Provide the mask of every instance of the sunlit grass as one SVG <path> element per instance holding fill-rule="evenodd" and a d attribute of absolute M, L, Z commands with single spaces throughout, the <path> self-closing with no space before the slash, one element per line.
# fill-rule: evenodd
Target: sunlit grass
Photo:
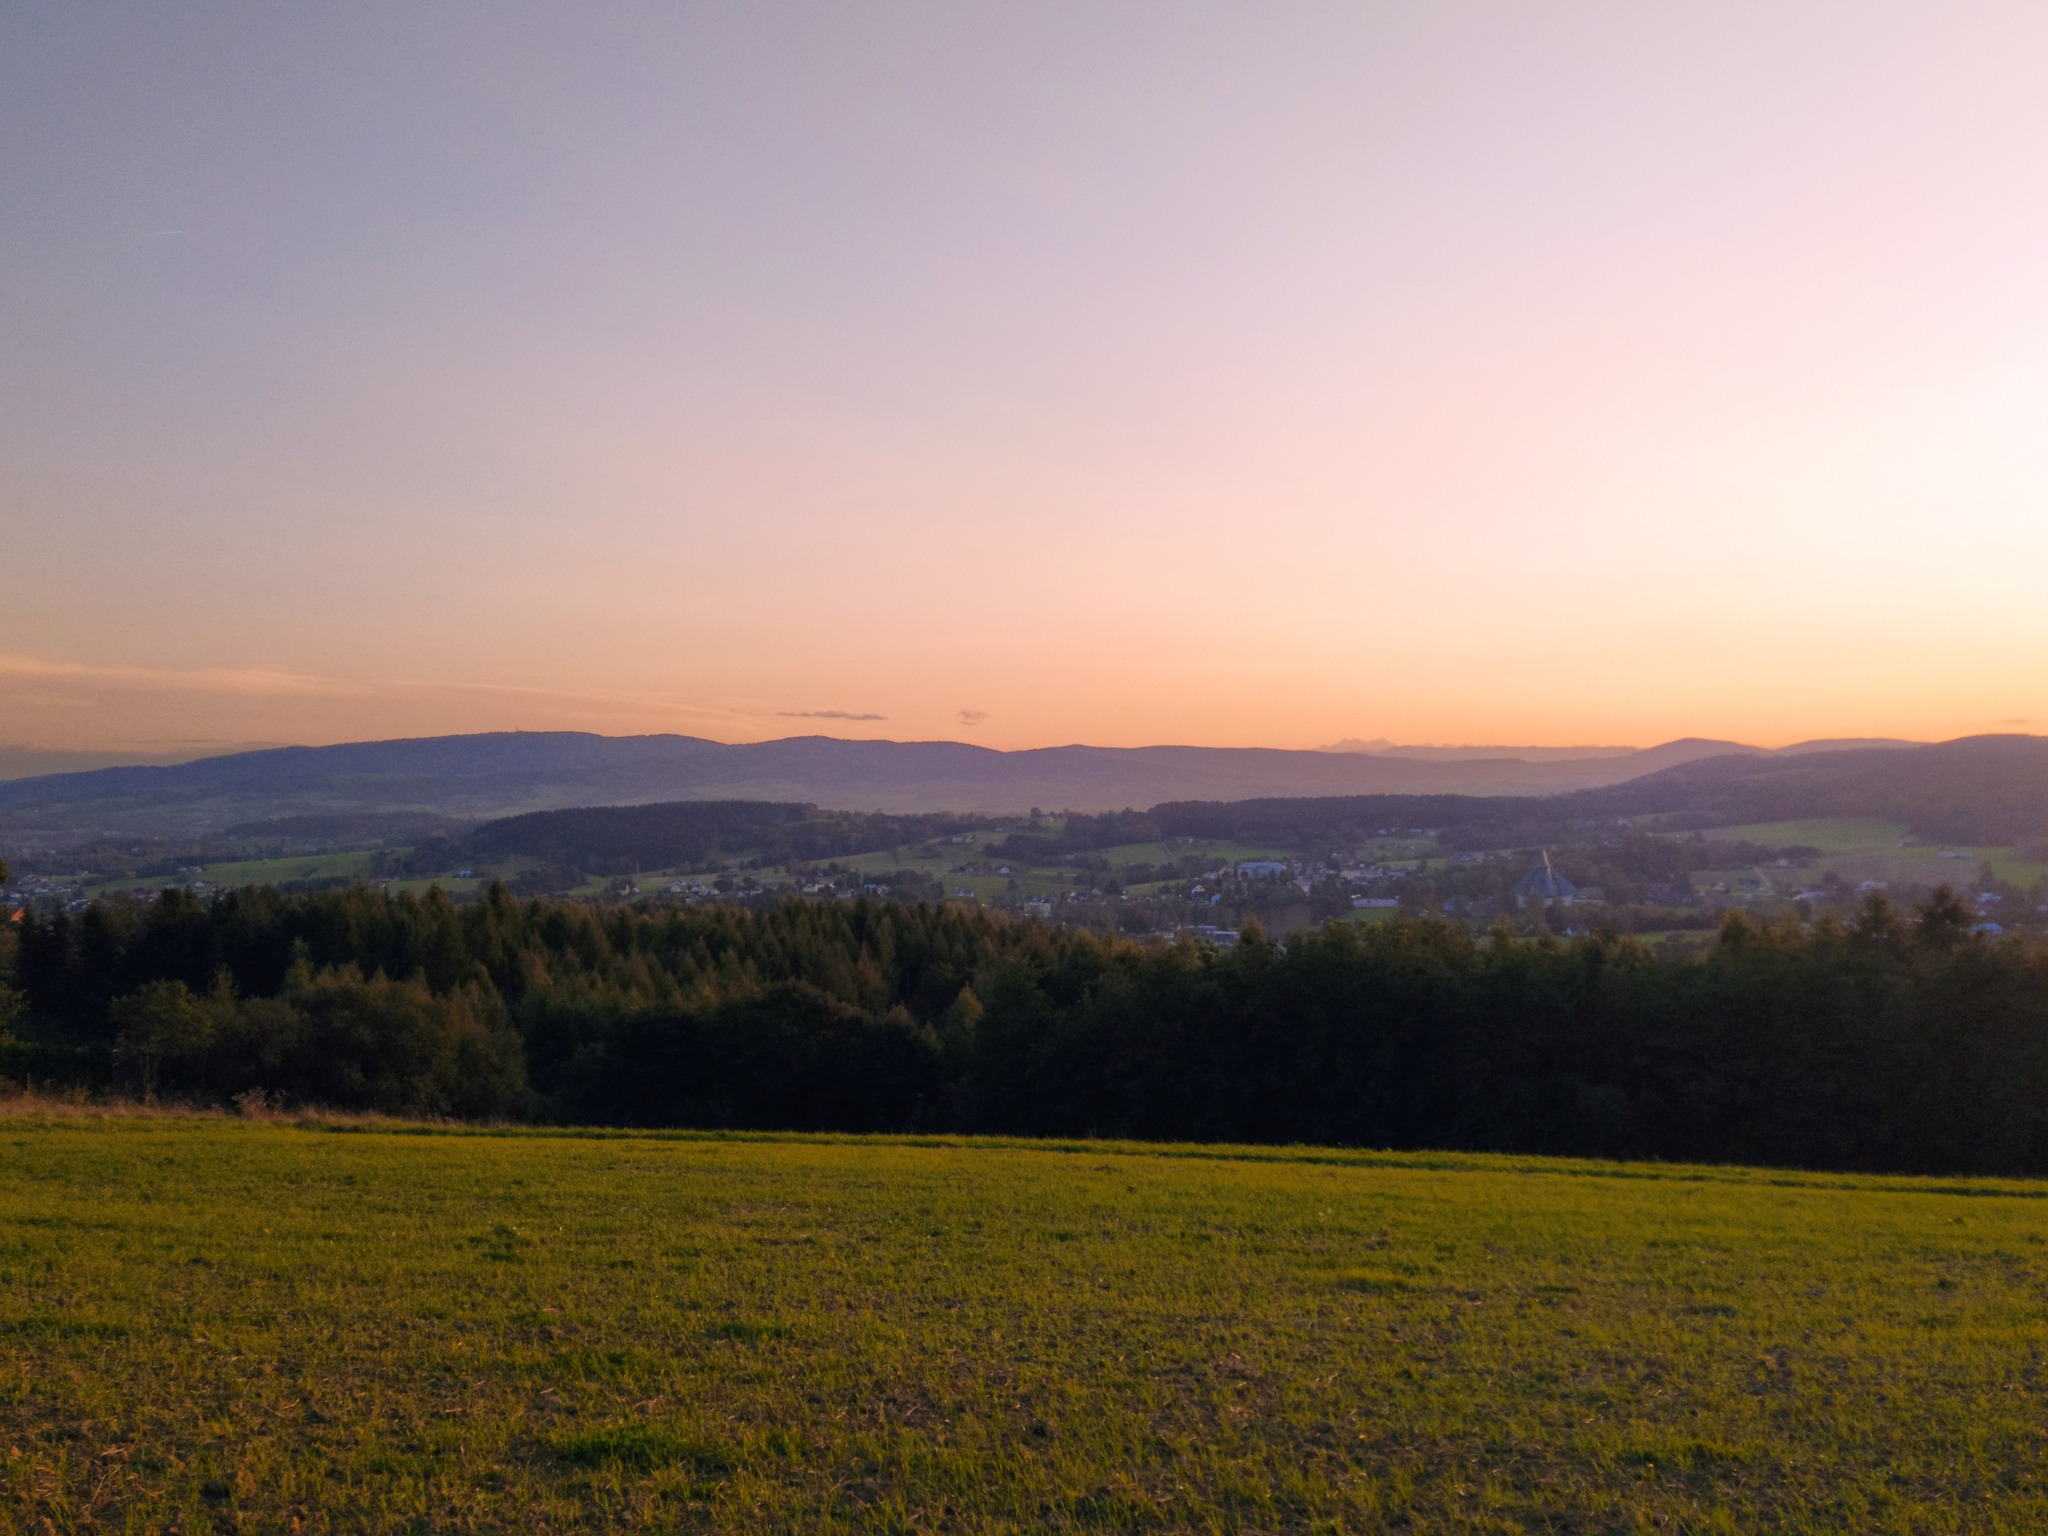
<path fill-rule="evenodd" d="M 1738 826 L 1727 829 L 1722 835 L 1768 846 L 1805 846 L 1819 849 L 1823 854 L 1880 853 L 1899 849 L 1908 832 L 1905 823 L 1878 819 L 1824 818 Z"/>
<path fill-rule="evenodd" d="M 0 1127 L 0 1527 L 22 1529 L 988 1531 L 2033 1531 L 2048 1528 L 2040 1465 L 2048 1419 L 2048 1207 L 2032 1184 L 1797 1176 L 1488 1158 L 947 1141 L 431 1133 L 213 1121 L 12 1119 Z"/>
<path fill-rule="evenodd" d="M 2048 864 L 2020 858 L 2011 847 L 1957 846 L 1946 851 L 1966 857 L 1945 859 L 1941 848 L 1908 840 L 1905 823 L 1870 819 L 1834 818 L 1749 825 L 1729 828 L 1724 835 L 1773 847 L 1803 846 L 1821 849 L 1821 858 L 1792 877 L 1793 883 L 1807 883 L 1830 869 L 1853 884 L 1869 878 L 1907 885 L 1930 886 L 1946 883 L 1961 887 L 1974 886 L 1981 866 L 1990 865 L 1999 879 L 2024 888 L 2048 877 Z"/>

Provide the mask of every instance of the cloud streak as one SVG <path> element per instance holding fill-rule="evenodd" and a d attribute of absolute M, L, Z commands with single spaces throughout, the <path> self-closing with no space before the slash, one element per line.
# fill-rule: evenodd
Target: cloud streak
<path fill-rule="evenodd" d="M 75 729 L 55 720 L 92 713 L 105 719 L 117 714 L 134 726 L 120 738 L 156 741 L 173 719 L 226 715 L 215 739 L 243 741 L 254 735 L 250 711 L 273 720 L 269 729 L 291 738 L 333 739 L 337 730 L 359 739 L 405 731 L 522 728 L 628 730 L 710 728 L 714 733 L 767 712 L 746 702 L 468 680 L 396 677 L 343 679 L 274 666 L 170 667 L 82 662 L 0 651 L 0 716 L 51 715 L 47 728 L 70 735 Z"/>
<path fill-rule="evenodd" d="M 340 695 L 359 696 L 368 691 L 361 687 L 283 668 L 160 668 L 98 665 L 0 653 L 0 679 L 19 679 L 53 683 L 68 682 L 167 691 L 264 696 L 305 695 Z"/>
<path fill-rule="evenodd" d="M 778 717 L 787 718 L 816 719 L 861 722 L 885 721 L 886 716 L 878 713 L 855 712 L 833 709 L 800 711 L 786 710 L 777 711 Z"/>

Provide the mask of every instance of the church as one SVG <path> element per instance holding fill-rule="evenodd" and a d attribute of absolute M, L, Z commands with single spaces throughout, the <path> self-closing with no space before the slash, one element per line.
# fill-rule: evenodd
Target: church
<path fill-rule="evenodd" d="M 1511 891 L 1517 908 L 1548 907 L 1552 905 L 1572 906 L 1576 898 L 1578 888 L 1553 867 L 1546 849 L 1540 864 L 1516 881 Z"/>

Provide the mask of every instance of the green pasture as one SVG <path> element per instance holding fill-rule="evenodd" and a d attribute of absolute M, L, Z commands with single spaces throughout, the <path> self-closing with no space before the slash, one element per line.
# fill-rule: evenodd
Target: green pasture
<path fill-rule="evenodd" d="M 351 878 L 366 874 L 378 855 L 375 851 L 356 851 L 271 859 L 215 862 L 201 866 L 200 878 L 217 887 L 273 885 L 291 881 L 336 878 Z M 170 882 L 166 876 L 150 879 L 125 879 L 97 884 L 89 888 L 92 893 L 139 888 L 154 889 Z"/>
<path fill-rule="evenodd" d="M 1361 859 L 1375 862 L 1408 860 L 1423 860 L 1443 856 L 1444 850 L 1434 839 L 1426 837 L 1391 837 L 1371 839 L 1357 851 Z"/>
<path fill-rule="evenodd" d="M 2032 1532 L 2048 1529 L 2048 1191 L 2034 1184 L 1805 1175 L 1462 1156 L 920 1140 L 407 1131 L 256 1121 L 38 1118 L 0 1118 L 0 1529 L 29 1531 L 1464 1532 Z"/>
<path fill-rule="evenodd" d="M 1907 832 L 1903 823 L 1857 819 L 1819 819 L 1732 827 L 1720 834 L 1776 847 L 1805 846 L 1821 848 L 1823 856 L 1812 866 L 1793 875 L 1794 884 L 1815 880 L 1831 869 L 1851 884 L 1874 878 L 1901 885 L 1934 886 L 1945 882 L 1961 887 L 1974 885 L 1981 865 L 1990 863 L 2000 879 L 2024 889 L 2048 878 L 2048 864 L 2016 858 L 2010 847 L 1956 847 L 1948 850 L 1968 857 L 1944 859 L 1941 847 L 1903 844 Z M 1787 872 L 1779 871 L 1772 878 L 1782 881 Z"/>
<path fill-rule="evenodd" d="M 1899 850 L 1907 835 L 1904 823 L 1872 819 L 1832 818 L 1748 825 L 1708 834 L 1775 847 L 1800 846 L 1819 848 L 1823 854 L 1880 853 Z"/>
<path fill-rule="evenodd" d="M 1199 860 L 1211 867 L 1235 863 L 1248 859 L 1272 859 L 1290 857 L 1289 850 L 1267 845 L 1252 845 L 1217 839 L 1196 839 L 1185 842 L 1170 840 L 1120 845 L 1099 851 L 1099 856 L 1105 858 L 1113 866 L 1132 864 L 1154 864 L 1187 858 Z"/>

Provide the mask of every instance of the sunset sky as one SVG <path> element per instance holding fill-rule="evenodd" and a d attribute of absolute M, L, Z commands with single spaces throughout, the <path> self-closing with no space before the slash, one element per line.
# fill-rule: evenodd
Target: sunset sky
<path fill-rule="evenodd" d="M 102 748 L 349 739 L 516 727 L 685 732 L 738 741 L 809 732 L 983 742 L 1312 746 L 1345 737 L 1550 744 L 2048 729 L 2048 4 L 2028 3 L 1333 4 L 117 5 L 29 0 L 0 9 L 0 743 Z"/>

